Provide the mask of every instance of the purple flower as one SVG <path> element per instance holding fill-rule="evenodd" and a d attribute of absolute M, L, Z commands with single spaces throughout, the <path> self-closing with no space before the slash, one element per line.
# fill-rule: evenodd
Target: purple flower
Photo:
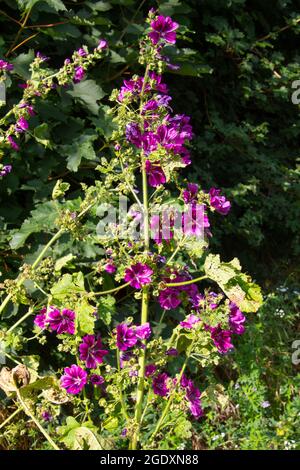
<path fill-rule="evenodd" d="M 103 362 L 103 358 L 108 352 L 107 350 L 103 350 L 102 342 L 100 336 L 96 337 L 93 335 L 87 335 L 83 337 L 83 342 L 79 346 L 80 360 L 85 361 L 87 368 L 94 369 L 98 366 L 96 365 Z"/>
<path fill-rule="evenodd" d="M 168 93 L 168 89 L 167 85 L 162 82 L 162 76 L 155 73 L 156 72 L 151 71 L 149 74 L 150 79 L 154 81 L 155 83 L 155 90 L 159 92 L 164 94 Z"/>
<path fill-rule="evenodd" d="M 194 325 L 200 321 L 200 319 L 196 316 L 192 314 L 190 314 L 185 320 L 180 322 L 180 326 L 187 329 L 192 329 Z"/>
<path fill-rule="evenodd" d="M 134 96 L 140 94 L 143 87 L 143 83 L 144 81 L 142 77 L 137 77 L 139 78 L 129 80 L 125 80 L 123 81 L 123 85 L 118 96 L 118 100 L 121 101 L 126 97 L 124 96 L 130 95 L 130 94 Z M 148 83 L 145 87 L 145 92 L 149 91 L 150 87 Z"/>
<path fill-rule="evenodd" d="M 60 382 L 61 387 L 66 389 L 67 392 L 74 395 L 80 393 L 82 389 L 83 389 L 87 382 L 87 372 L 83 370 L 80 366 L 74 364 L 70 367 L 66 367 L 64 370 L 65 374 L 61 377 Z"/>
<path fill-rule="evenodd" d="M 152 364 L 150 364 L 145 367 L 145 376 L 148 377 L 152 375 L 156 372 L 157 368 L 156 365 Z"/>
<path fill-rule="evenodd" d="M 245 316 L 244 315 L 239 309 L 235 303 L 231 302 L 230 302 L 229 306 L 230 310 L 229 322 L 230 328 L 233 333 L 238 334 L 240 335 L 244 333 L 245 329 L 244 324 L 246 320 Z"/>
<path fill-rule="evenodd" d="M 19 133 L 25 132 L 28 128 L 29 126 L 28 122 L 24 117 L 20 117 L 16 123 L 15 126 L 15 131 Z"/>
<path fill-rule="evenodd" d="M 59 334 L 67 333 L 72 335 L 75 334 L 75 312 L 71 310 L 64 308 L 60 313 L 60 310 L 52 307 L 47 314 L 47 321 L 51 329 Z"/>
<path fill-rule="evenodd" d="M 15 142 L 15 141 L 11 135 L 10 134 L 7 138 L 10 144 L 10 146 L 14 149 L 12 150 L 19 151 L 20 149 L 19 145 Z"/>
<path fill-rule="evenodd" d="M 270 407 L 270 405 L 269 401 L 265 401 L 261 402 L 260 406 L 265 409 L 266 408 Z"/>
<path fill-rule="evenodd" d="M 101 375 L 95 374 L 91 374 L 89 380 L 90 378 L 90 381 L 93 385 L 98 386 L 102 385 L 105 381 L 103 377 Z"/>
<path fill-rule="evenodd" d="M 133 352 L 131 351 L 122 351 L 120 355 L 120 367 L 122 368 L 126 367 L 125 366 L 124 362 L 130 361 L 134 356 Z"/>
<path fill-rule="evenodd" d="M 170 109 L 169 104 L 172 99 L 172 97 L 168 95 L 157 95 L 156 97 L 158 106 L 165 107 L 169 108 L 171 111 L 171 107 Z"/>
<path fill-rule="evenodd" d="M 138 124 L 133 122 L 126 125 L 126 129 L 125 133 L 127 141 L 135 145 L 139 148 L 141 148 L 142 144 L 142 135 Z"/>
<path fill-rule="evenodd" d="M 150 100 L 144 104 L 142 112 L 145 113 L 147 111 L 153 111 L 157 109 L 159 105 L 157 101 L 154 99 L 152 99 Z"/>
<path fill-rule="evenodd" d="M 183 373 L 181 380 L 180 385 L 184 388 L 186 393 L 185 398 L 188 400 L 189 404 L 189 408 L 191 412 L 192 415 L 197 419 L 203 416 L 203 411 L 201 405 L 200 396 L 201 398 L 201 393 L 199 389 L 195 386 L 192 380 L 189 380 Z"/>
<path fill-rule="evenodd" d="M 165 354 L 168 356 L 178 356 L 178 350 L 175 348 L 171 348 L 167 350 Z"/>
<path fill-rule="evenodd" d="M 180 385 L 184 388 L 186 388 L 189 384 L 189 379 L 184 375 L 186 374 L 182 374 L 181 380 L 180 381 Z"/>
<path fill-rule="evenodd" d="M 20 110 L 21 109 L 26 109 L 28 113 L 30 116 L 34 116 L 35 114 L 33 107 L 33 106 L 25 102 L 19 105 Z"/>
<path fill-rule="evenodd" d="M 8 175 L 12 170 L 12 165 L 4 165 L 0 170 L 0 177 L 3 177 Z"/>
<path fill-rule="evenodd" d="M 214 345 L 215 345 L 220 353 L 225 354 L 231 349 L 235 346 L 231 343 L 231 331 L 227 330 L 222 330 L 222 329 L 219 324 L 217 327 L 211 327 L 210 329 L 211 333 L 211 337 L 213 340 Z"/>
<path fill-rule="evenodd" d="M 43 411 L 41 414 L 42 417 L 45 422 L 50 422 L 52 420 L 52 416 L 50 412 L 48 411 Z"/>
<path fill-rule="evenodd" d="M 175 22 L 169 17 L 165 17 L 160 14 L 156 19 L 151 22 L 151 26 L 152 30 L 148 35 L 150 37 L 152 44 L 156 45 L 161 39 L 162 39 L 171 44 L 175 44 L 176 40 L 176 32 L 175 32 L 179 25 Z"/>
<path fill-rule="evenodd" d="M 169 377 L 166 373 L 162 373 L 153 378 L 152 387 L 155 394 L 161 396 L 165 396 L 168 394 L 169 390 L 169 388 L 167 386 L 167 381 Z"/>
<path fill-rule="evenodd" d="M 187 211 L 182 214 L 182 225 L 184 234 L 190 236 L 194 236 L 200 238 L 202 238 L 206 232 L 206 231 L 210 226 L 209 220 L 205 211 L 205 206 L 199 204 L 193 203 L 186 206 L 188 207 Z"/>
<path fill-rule="evenodd" d="M 152 273 L 153 275 L 153 270 L 148 266 L 144 264 L 140 263 L 136 263 L 138 264 L 133 265 L 129 268 L 126 268 L 125 273 L 124 279 L 125 281 L 130 283 L 131 286 L 137 289 L 139 289 L 144 285 L 150 284 L 152 280 L 151 277 Z"/>
<path fill-rule="evenodd" d="M 101 49 L 106 49 L 108 46 L 108 42 L 104 39 L 100 39 L 99 43 L 97 47 L 98 49 L 103 50 Z"/>
<path fill-rule="evenodd" d="M 186 204 L 196 201 L 198 192 L 198 185 L 194 183 L 188 183 L 187 185 L 187 189 L 183 191 L 182 195 L 185 203 Z"/>
<path fill-rule="evenodd" d="M 207 301 L 209 305 L 209 308 L 213 310 L 217 308 L 221 299 L 220 297 L 221 296 L 214 292 L 209 292 L 209 293 L 207 296 Z"/>
<path fill-rule="evenodd" d="M 83 48 L 78 48 L 80 49 L 76 52 L 82 57 L 85 57 L 87 54 L 86 50 Z"/>
<path fill-rule="evenodd" d="M 116 270 L 116 266 L 111 262 L 107 263 L 104 267 L 105 271 L 110 274 L 113 274 Z"/>
<path fill-rule="evenodd" d="M 138 340 L 144 340 L 149 338 L 151 334 L 151 328 L 149 322 L 148 322 L 144 324 L 136 327 L 135 329 L 135 333 Z"/>
<path fill-rule="evenodd" d="M 218 212 L 223 215 L 227 215 L 230 210 L 231 206 L 231 204 L 225 197 L 220 195 L 220 190 L 215 188 L 211 188 L 209 192 L 211 206 Z"/>
<path fill-rule="evenodd" d="M 124 428 L 121 433 L 122 438 L 123 437 L 126 437 L 128 430 L 125 428 Z"/>
<path fill-rule="evenodd" d="M 45 55 L 38 51 L 36 54 L 36 57 L 40 59 L 41 63 L 42 62 L 49 60 L 49 57 L 45 56 Z"/>
<path fill-rule="evenodd" d="M 36 315 L 35 319 L 34 320 L 34 324 L 40 328 L 43 329 L 46 327 L 46 317 L 47 309 L 45 306 L 40 312 L 40 314 Z"/>
<path fill-rule="evenodd" d="M 159 296 L 159 302 L 161 307 L 166 310 L 174 309 L 178 307 L 181 303 L 182 301 L 180 297 L 181 290 L 171 287 L 160 291 Z"/>
<path fill-rule="evenodd" d="M 76 83 L 78 83 L 84 79 L 85 73 L 84 69 L 80 66 L 79 66 L 75 68 L 75 73 L 73 78 L 73 82 Z"/>
<path fill-rule="evenodd" d="M 133 328 L 129 327 L 126 323 L 122 323 L 118 325 L 117 325 L 116 329 L 117 333 L 117 346 L 119 350 L 124 351 L 132 347 L 136 344 L 138 339 L 137 340 L 136 334 Z"/>
<path fill-rule="evenodd" d="M 146 160 L 145 164 L 146 172 L 148 176 L 148 181 L 150 186 L 155 187 L 156 187 L 165 183 L 166 182 L 166 178 L 165 174 L 163 170 L 158 163 L 152 163 L 148 160 Z"/>
<path fill-rule="evenodd" d="M 174 214 L 167 209 L 163 211 L 162 215 L 156 214 L 151 217 L 150 223 L 151 231 L 151 235 L 153 239 L 157 244 L 161 244 L 163 240 L 169 241 L 173 238 L 174 234 L 172 228 L 174 227 L 175 219 L 178 214 Z"/>
<path fill-rule="evenodd" d="M 14 67 L 14 66 L 6 61 L 0 59 L 0 70 L 8 71 L 12 71 Z"/>

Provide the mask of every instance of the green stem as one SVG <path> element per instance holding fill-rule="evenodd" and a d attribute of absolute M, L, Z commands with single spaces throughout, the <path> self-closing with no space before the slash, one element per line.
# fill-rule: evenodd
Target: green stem
<path fill-rule="evenodd" d="M 135 416 L 135 421 L 137 427 L 135 431 L 132 439 L 131 450 L 136 450 L 139 438 L 141 422 L 143 407 L 144 387 L 144 383 L 146 356 L 146 345 L 145 348 L 140 350 L 139 362 L 139 366 L 138 381 L 136 401 Z M 147 323 L 148 315 L 149 293 L 149 289 L 147 286 L 143 288 L 142 301 L 141 320 L 141 324 Z"/>
<path fill-rule="evenodd" d="M 125 404 L 122 390 L 122 386 L 120 384 L 119 388 L 120 398 L 121 407 L 124 417 L 128 422 L 129 418 L 126 408 L 126 404 Z M 120 352 L 118 348 L 117 350 L 117 365 L 119 373 L 120 373 Z"/>
<path fill-rule="evenodd" d="M 124 284 L 115 288 L 109 290 L 93 293 L 95 292 L 91 293 L 90 292 L 90 296 L 95 296 L 104 295 L 119 291 L 120 290 L 124 288 L 130 284 L 130 282 L 128 282 Z"/>
<path fill-rule="evenodd" d="M 190 347 L 189 352 L 186 357 L 185 361 L 182 367 L 175 387 L 173 391 L 170 395 L 164 410 L 161 416 L 153 433 L 149 440 L 151 442 L 155 437 L 159 431 L 164 421 L 169 410 L 175 395 L 176 390 L 181 381 L 181 379 L 186 368 L 189 359 L 191 354 L 194 343 L 194 340 L 193 340 Z"/>
<path fill-rule="evenodd" d="M 167 262 L 166 265 L 169 265 L 176 255 L 184 243 L 186 239 L 186 236 L 184 236 L 180 242 L 178 244 L 176 248 L 171 256 Z"/>
<path fill-rule="evenodd" d="M 133 435 L 131 445 L 131 450 L 136 450 L 138 445 L 143 407 L 144 390 L 145 380 L 146 347 L 144 342 L 144 348 L 140 349 L 139 364 L 138 381 L 136 398 L 135 419 L 136 428 Z M 143 230 L 144 234 L 144 251 L 146 254 L 149 250 L 150 242 L 149 219 L 149 211 L 148 188 L 147 175 L 145 165 L 145 161 L 142 154 L 142 173 L 143 195 L 143 218 L 144 226 Z M 144 286 L 142 291 L 141 310 L 141 326 L 148 321 L 149 297 L 149 286 Z M 143 102 L 143 97 L 150 69 L 149 65 L 147 65 L 145 72 L 142 90 L 141 92 L 140 109 L 140 115 L 142 114 Z"/>
<path fill-rule="evenodd" d="M 0 424 L 0 429 L 1 429 L 7 425 L 20 411 L 23 411 L 21 410 L 23 409 L 19 408 L 17 409 L 4 421 Z"/>
<path fill-rule="evenodd" d="M 166 287 L 177 287 L 181 286 L 190 285 L 203 280 L 208 278 L 207 277 L 205 274 L 204 276 L 193 279 L 186 281 L 174 283 L 165 283 Z"/>
<path fill-rule="evenodd" d="M 59 448 L 47 432 L 42 426 L 36 418 L 33 413 L 29 407 L 23 399 L 19 390 L 20 389 L 16 389 L 16 393 L 19 401 L 25 412 L 31 419 L 35 424 L 41 432 L 52 447 L 56 450 L 60 450 Z"/>
<path fill-rule="evenodd" d="M 45 246 L 40 253 L 33 264 L 32 265 L 32 269 L 34 270 L 39 264 L 42 260 L 48 250 L 55 242 L 64 232 L 64 229 L 60 229 L 50 240 Z M 0 307 L 0 316 L 3 311 L 11 299 L 12 298 L 12 294 L 8 294 L 1 304 Z M 83 210 L 78 215 L 78 219 L 79 219 L 85 215 L 91 208 L 96 203 L 94 202 L 89 205 Z M 26 277 L 22 276 L 17 280 L 16 284 L 16 288 L 21 287 L 26 279 Z"/>
<path fill-rule="evenodd" d="M 11 332 L 18 326 L 27 318 L 31 315 L 32 315 L 33 311 L 32 309 L 29 309 L 27 313 L 20 318 L 15 324 L 8 329 L 7 334 Z"/>

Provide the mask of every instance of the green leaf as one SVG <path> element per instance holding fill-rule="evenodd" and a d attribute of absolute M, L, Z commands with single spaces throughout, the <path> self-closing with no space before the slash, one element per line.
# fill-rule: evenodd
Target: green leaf
<path fill-rule="evenodd" d="M 53 148 L 53 147 L 50 141 L 50 137 L 48 125 L 47 123 L 43 123 L 35 128 L 33 134 L 35 138 L 35 140 L 47 148 Z"/>
<path fill-rule="evenodd" d="M 72 144 L 68 145 L 64 145 L 60 147 L 63 155 L 67 156 L 67 168 L 73 172 L 77 172 L 82 159 L 83 158 L 90 160 L 97 160 L 96 154 L 93 147 L 93 141 L 98 137 L 94 134 L 89 134 L 87 133 L 80 136 L 74 140 Z"/>
<path fill-rule="evenodd" d="M 93 334 L 94 330 L 94 324 L 96 319 L 94 314 L 95 312 L 95 307 L 89 304 L 87 300 L 83 299 L 77 304 L 76 309 L 76 320 L 77 328 L 80 334 Z"/>
<path fill-rule="evenodd" d="M 53 297 L 58 299 L 65 296 L 69 294 L 76 294 L 85 292 L 84 281 L 83 273 L 79 272 L 72 275 L 68 273 L 63 275 L 58 282 L 53 285 L 51 289 L 51 293 Z"/>
<path fill-rule="evenodd" d="M 55 381 L 54 377 L 42 377 L 44 378 L 39 379 L 20 389 L 22 396 L 27 397 L 31 395 L 33 391 L 38 391 L 45 390 L 49 389 L 55 385 Z"/>
<path fill-rule="evenodd" d="M 48 231 L 52 230 L 57 214 L 54 202 L 50 201 L 39 205 L 38 207 L 31 212 L 31 217 L 25 220 L 20 229 L 16 232 L 14 234 L 10 242 L 10 247 L 13 249 L 17 249 L 23 246 L 28 237 L 33 233 L 44 231 Z"/>
<path fill-rule="evenodd" d="M 64 4 L 61 0 L 17 0 L 18 5 L 21 10 L 25 12 L 27 12 L 31 10 L 37 3 L 45 3 L 52 8 L 57 11 L 66 11 L 67 9 Z"/>
<path fill-rule="evenodd" d="M 92 450 L 99 450 L 112 449 L 114 446 L 112 439 L 103 438 L 97 434 L 97 428 L 90 422 L 85 422 L 81 424 L 73 417 L 69 416 L 66 420 L 66 425 L 59 428 L 58 432 L 61 436 L 60 440 L 65 444 L 67 448 L 74 450 L 81 450 L 85 449 Z"/>
<path fill-rule="evenodd" d="M 93 80 L 88 79 L 73 85 L 73 90 L 66 92 L 71 95 L 76 101 L 78 101 L 87 107 L 91 113 L 98 115 L 99 106 L 98 101 L 102 99 L 105 95 L 105 93 L 99 85 Z"/>
<path fill-rule="evenodd" d="M 108 418 L 103 422 L 103 427 L 107 430 L 113 430 L 117 428 L 119 423 L 118 422 L 118 418 L 112 416 Z"/>
<path fill-rule="evenodd" d="M 220 261 L 220 256 L 218 255 L 209 254 L 206 259 L 204 265 L 204 270 L 208 277 L 216 282 L 232 302 L 233 302 L 244 312 L 256 312 L 263 302 L 263 300 L 260 288 L 257 284 L 253 283 L 249 276 L 241 272 L 241 267 L 238 259 L 236 258 L 227 263 Z"/>
<path fill-rule="evenodd" d="M 98 301 L 98 309 L 99 317 L 106 325 L 110 325 L 112 317 L 112 315 L 115 311 L 116 307 L 115 309 L 116 300 L 113 296 L 109 295 L 101 297 Z"/>
<path fill-rule="evenodd" d="M 55 271 L 61 271 L 61 269 L 67 265 L 75 256 L 71 253 L 69 253 L 69 254 L 62 257 L 57 260 L 54 267 Z"/>
<path fill-rule="evenodd" d="M 16 59 L 12 60 L 12 62 L 14 66 L 14 72 L 19 75 L 22 79 L 26 80 L 30 78 L 31 74 L 30 75 L 29 67 L 30 63 L 34 60 L 35 55 L 33 50 L 31 48 L 27 53 L 23 53 L 17 56 Z"/>

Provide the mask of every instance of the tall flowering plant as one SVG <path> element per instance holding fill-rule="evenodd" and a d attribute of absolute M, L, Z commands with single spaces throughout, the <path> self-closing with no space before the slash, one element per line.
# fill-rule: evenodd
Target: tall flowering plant
<path fill-rule="evenodd" d="M 100 176 L 91 187 L 83 186 L 85 196 L 76 208 L 71 210 L 64 199 L 69 184 L 59 181 L 52 192 L 59 215 L 55 223 L 59 228 L 32 265 L 24 265 L 18 280 L 6 284 L 7 294 L 0 308 L 2 313 L 10 301 L 30 303 L 29 311 L 4 335 L 4 340 L 11 344 L 20 324 L 34 314 L 34 340 L 40 341 L 46 354 L 47 340 L 56 345 L 53 362 L 64 366 L 53 375 L 51 363 L 45 377 L 39 379 L 46 389 L 36 397 L 35 411 L 45 423 L 41 428 L 49 443 L 57 449 L 59 442 L 74 449 L 85 439 L 91 448 L 127 447 L 132 450 L 159 447 L 163 437 L 171 448 L 179 428 L 182 438 L 189 438 L 193 420 L 203 420 L 210 405 L 199 371 L 208 366 L 217 364 L 223 356 L 233 351 L 236 337 L 244 333 L 246 326 L 245 313 L 257 311 L 262 301 L 259 287 L 243 274 L 238 259 L 223 263 L 219 256 L 209 252 L 209 240 L 213 233 L 209 214 L 214 212 L 226 217 L 232 205 L 218 188 L 202 188 L 200 182 L 194 183 L 180 179 L 179 172 L 192 162 L 189 145 L 194 136 L 190 116 L 174 113 L 171 97 L 162 72 L 178 68 L 164 54 L 165 45 L 174 47 L 179 26 L 176 22 L 151 10 L 147 20 L 148 26 L 141 40 L 139 61 L 145 73 L 125 79 L 120 89 L 112 91 L 110 113 L 114 128 L 107 145 L 109 149 L 96 169 Z M 83 270 L 77 271 L 72 253 L 59 260 L 60 267 L 51 272 L 51 261 L 45 257 L 49 249 L 66 233 L 98 248 L 99 261 L 91 265 L 79 262 Z M 30 384 L 16 385 L 17 397 L 24 403 L 23 392 L 31 385 L 31 391 L 40 387 L 32 377 Z M 37 302 L 32 300 L 25 283 L 30 279 L 42 295 Z M 131 208 L 124 214 L 120 202 L 116 212 L 117 194 L 132 201 Z M 91 230 L 96 218 L 104 214 L 105 209 L 110 215 L 98 223 L 96 233 Z M 82 72 L 76 66 L 72 72 L 74 81 L 83 79 Z M 58 435 L 50 422 L 60 424 Z M 18 129 L 27 124 L 18 120 Z M 85 49 L 77 55 L 84 57 Z"/>

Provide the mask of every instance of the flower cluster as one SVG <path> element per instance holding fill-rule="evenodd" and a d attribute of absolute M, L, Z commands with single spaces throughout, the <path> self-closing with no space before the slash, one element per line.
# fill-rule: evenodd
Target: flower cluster
<path fill-rule="evenodd" d="M 8 175 L 12 170 L 12 165 L 0 165 L 0 177 L 3 177 Z"/>
<path fill-rule="evenodd" d="M 61 376 L 60 383 L 61 387 L 66 389 L 67 393 L 75 395 L 81 392 L 85 386 L 89 382 L 94 386 L 103 387 L 105 380 L 99 373 L 92 373 L 89 375 L 87 371 L 81 366 L 74 364 L 64 369 L 64 375 Z M 84 364 L 87 369 L 97 369 L 99 365 L 103 363 L 104 356 L 106 356 L 110 351 L 103 349 L 102 341 L 100 335 L 85 335 L 82 339 L 82 341 L 79 346 L 80 359 Z"/>
<path fill-rule="evenodd" d="M 61 310 L 59 308 L 52 306 L 48 308 L 44 307 L 40 312 L 35 318 L 34 323 L 37 326 L 42 329 L 46 329 L 48 328 L 52 331 L 56 331 L 57 334 L 66 334 L 75 335 L 75 311 L 65 308 Z"/>
<path fill-rule="evenodd" d="M 121 351 L 126 351 L 136 345 L 141 345 L 141 341 L 149 338 L 151 334 L 150 324 L 148 322 L 140 326 L 130 325 L 123 323 L 117 325 L 116 330 L 116 340 L 117 348 Z"/>
<path fill-rule="evenodd" d="M 87 68 L 103 57 L 108 45 L 106 40 L 101 39 L 97 47 L 90 53 L 85 46 L 74 52 L 71 59 L 66 59 L 62 68 L 56 74 L 48 75 L 47 71 L 41 68 L 42 64 L 48 61 L 49 58 L 37 51 L 36 57 L 30 67 L 35 77 L 35 80 L 30 79 L 25 83 L 19 85 L 24 91 L 22 100 L 12 108 L 11 112 L 2 118 L 2 122 L 8 123 L 10 115 L 13 114 L 15 118 L 15 123 L 10 125 L 5 133 L 5 137 L 0 139 L 0 145 L 8 144 L 14 151 L 20 151 L 20 144 L 19 140 L 20 134 L 25 133 L 29 127 L 28 119 L 35 114 L 34 109 L 34 103 L 37 97 L 45 98 L 49 92 L 58 86 L 54 83 L 54 76 L 60 86 L 65 86 L 71 82 L 77 83 L 84 79 Z M 0 71 L 12 71 L 13 65 L 3 60 L 0 60 Z"/>

